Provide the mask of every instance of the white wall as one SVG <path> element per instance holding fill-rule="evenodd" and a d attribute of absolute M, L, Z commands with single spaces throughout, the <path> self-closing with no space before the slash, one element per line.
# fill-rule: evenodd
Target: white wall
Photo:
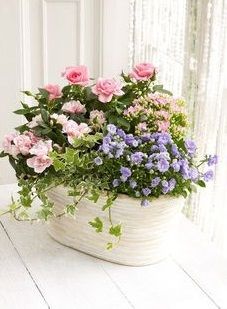
<path fill-rule="evenodd" d="M 23 120 L 11 112 L 18 108 L 21 95 L 19 91 L 23 89 L 34 90 L 49 82 L 63 84 L 60 73 L 67 65 L 85 64 L 89 67 L 91 76 L 97 77 L 101 75 L 107 77 L 121 72 L 122 68 L 127 69 L 128 59 L 129 19 L 129 0 L 10 0 L 0 0 L 0 104 L 1 117 L 0 126 L 0 140 Z M 0 183 L 9 183 L 15 181 L 14 173 L 5 159 L 0 159 Z"/>

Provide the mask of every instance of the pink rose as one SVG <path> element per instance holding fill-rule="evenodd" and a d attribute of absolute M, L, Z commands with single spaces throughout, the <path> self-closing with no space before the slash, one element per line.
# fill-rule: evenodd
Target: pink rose
<path fill-rule="evenodd" d="M 15 145 L 19 150 L 19 152 L 23 155 L 28 155 L 30 150 L 32 147 L 32 142 L 29 136 L 24 134 L 20 134 L 22 135 L 16 136 L 13 140 L 13 141 Z"/>
<path fill-rule="evenodd" d="M 6 135 L 5 136 L 2 143 L 2 146 L 5 153 L 14 156 L 12 157 L 16 157 L 20 152 L 20 151 L 17 146 L 13 144 L 13 140 L 19 135 L 16 131 L 15 133 L 11 133 Z"/>
<path fill-rule="evenodd" d="M 49 84 L 47 85 L 43 88 L 49 92 L 49 99 L 51 100 L 61 97 L 62 94 L 60 89 L 59 85 L 55 85 Z"/>
<path fill-rule="evenodd" d="M 90 112 L 90 121 L 94 127 L 100 127 L 104 124 L 106 120 L 105 115 L 103 111 L 95 110 L 94 110 Z"/>
<path fill-rule="evenodd" d="M 52 164 L 52 160 L 46 155 L 42 155 L 44 156 L 34 156 L 31 158 L 27 159 L 27 165 L 32 168 L 33 168 L 36 173 L 41 173 Z"/>
<path fill-rule="evenodd" d="M 40 138 L 33 134 L 35 133 L 27 131 L 23 133 L 30 138 L 31 142 L 32 145 L 36 144 L 40 139 Z"/>
<path fill-rule="evenodd" d="M 76 100 L 78 101 L 72 101 L 65 103 L 62 107 L 62 109 L 64 112 L 76 114 L 85 113 L 86 111 L 86 109 L 84 105 L 80 103 L 80 101 Z"/>
<path fill-rule="evenodd" d="M 63 127 L 63 132 L 67 134 L 68 140 L 70 144 L 73 144 L 74 139 L 76 138 L 80 138 L 86 134 L 90 132 L 91 132 L 91 130 L 86 123 L 82 123 L 78 125 L 75 121 L 71 120 L 70 120 L 65 123 Z"/>
<path fill-rule="evenodd" d="M 51 117 L 51 118 L 56 120 L 56 123 L 63 125 L 62 126 L 68 121 L 68 117 L 62 114 L 58 115 L 59 114 L 53 114 Z"/>
<path fill-rule="evenodd" d="M 65 72 L 62 73 L 62 77 L 63 76 L 68 80 L 70 84 L 75 84 L 83 86 L 87 85 L 89 81 L 88 72 L 88 70 L 86 66 L 82 65 L 78 66 L 74 66 L 66 67 Z"/>
<path fill-rule="evenodd" d="M 150 63 L 140 63 L 142 64 L 137 64 L 133 69 L 131 73 L 130 74 L 129 73 L 130 77 L 137 79 L 135 80 L 147 80 L 154 76 L 155 72 L 155 67 Z"/>
<path fill-rule="evenodd" d="M 99 101 L 104 103 L 109 102 L 110 102 L 113 96 L 114 95 L 115 95 L 119 96 L 124 94 L 125 93 L 121 90 L 122 86 L 121 83 L 113 79 L 109 79 L 99 78 L 95 86 L 92 87 L 92 92 L 98 96 Z"/>
<path fill-rule="evenodd" d="M 51 140 L 47 140 L 45 141 L 41 140 L 39 141 L 30 149 L 29 153 L 33 155 L 39 156 L 43 156 L 48 154 L 52 149 L 52 142 Z"/>

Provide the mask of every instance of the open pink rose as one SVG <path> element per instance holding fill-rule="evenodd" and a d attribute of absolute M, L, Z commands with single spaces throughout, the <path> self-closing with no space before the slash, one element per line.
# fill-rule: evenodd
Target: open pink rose
<path fill-rule="evenodd" d="M 74 66 L 66 67 L 65 72 L 62 73 L 62 77 L 63 76 L 68 80 L 70 84 L 75 84 L 83 86 L 87 85 L 89 81 L 88 72 L 88 70 L 86 66 L 82 65 L 78 66 Z"/>
<path fill-rule="evenodd" d="M 63 127 L 63 132 L 67 134 L 68 140 L 70 144 L 73 144 L 74 139 L 76 138 L 80 138 L 86 134 L 90 132 L 91 132 L 91 130 L 86 123 L 82 123 L 78 125 L 75 121 L 71 120 L 70 120 L 65 123 Z"/>
<path fill-rule="evenodd" d="M 14 156 L 12 157 L 16 157 L 20 152 L 20 151 L 17 146 L 13 143 L 14 138 L 15 138 L 19 135 L 16 131 L 15 133 L 11 133 L 6 135 L 5 136 L 2 143 L 2 146 L 5 153 Z"/>
<path fill-rule="evenodd" d="M 65 103 L 62 107 L 62 109 L 64 112 L 76 114 L 85 113 L 86 111 L 86 109 L 84 105 L 80 103 L 80 101 L 76 100 L 78 101 L 72 101 Z"/>
<path fill-rule="evenodd" d="M 122 86 L 121 83 L 117 81 L 114 79 L 109 79 L 99 78 L 95 86 L 92 87 L 92 92 L 97 95 L 100 102 L 106 103 L 111 101 L 113 96 L 114 95 L 119 96 L 124 94 L 125 93 L 121 90 Z"/>
<path fill-rule="evenodd" d="M 43 88 L 49 92 L 49 99 L 51 100 L 61 97 L 62 94 L 60 89 L 59 85 L 49 84 L 47 85 Z"/>
<path fill-rule="evenodd" d="M 155 72 L 155 67 L 150 63 L 140 63 L 135 66 L 132 71 L 129 75 L 131 76 L 129 77 L 135 78 L 137 80 L 147 80 L 154 76 Z"/>
<path fill-rule="evenodd" d="M 43 156 L 48 154 L 52 149 L 52 142 L 51 140 L 47 140 L 45 141 L 41 140 L 39 141 L 30 149 L 29 153 L 37 156 Z"/>
<path fill-rule="evenodd" d="M 106 121 L 105 115 L 103 111 L 95 110 L 94 110 L 90 112 L 90 122 L 93 126 L 94 127 L 101 127 Z"/>
<path fill-rule="evenodd" d="M 41 155 L 43 156 L 34 156 L 31 158 L 27 159 L 27 165 L 32 168 L 33 168 L 36 173 L 41 173 L 52 164 L 52 162 L 51 158 L 46 155 Z"/>
<path fill-rule="evenodd" d="M 43 121 L 41 115 L 41 114 L 34 116 L 31 121 L 27 124 L 28 127 L 32 129 L 33 128 L 37 126 L 41 123 L 43 123 Z"/>

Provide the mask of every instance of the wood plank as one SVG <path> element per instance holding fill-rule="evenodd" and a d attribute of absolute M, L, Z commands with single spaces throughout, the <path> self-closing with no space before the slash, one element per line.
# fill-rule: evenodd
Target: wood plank
<path fill-rule="evenodd" d="M 137 308 L 150 309 L 150 308 L 161 309 L 183 309 L 199 308 L 202 309 L 218 309 L 203 292 L 196 285 L 174 262 L 169 259 L 154 265 L 138 268 L 128 267 L 116 265 L 101 261 L 99 262 L 112 279 L 119 287 L 136 309 Z"/>
<path fill-rule="evenodd" d="M 208 242 L 204 234 L 201 233 L 197 227 L 185 218 L 182 217 L 180 229 L 182 232 L 178 236 L 178 240 L 179 244 L 176 248 L 173 257 L 182 268 L 197 282 L 222 309 L 227 309 L 227 260 L 217 249 L 212 243 Z"/>
<path fill-rule="evenodd" d="M 0 224 L 0 308 L 5 309 L 23 308 L 24 309 L 43 309 L 48 307 L 43 298 L 40 294 L 32 279 L 26 269 L 5 232 L 2 226 Z"/>

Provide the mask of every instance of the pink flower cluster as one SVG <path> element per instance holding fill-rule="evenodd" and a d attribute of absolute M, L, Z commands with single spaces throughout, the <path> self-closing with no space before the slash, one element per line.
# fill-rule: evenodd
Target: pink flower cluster
<path fill-rule="evenodd" d="M 28 166 L 34 169 L 36 173 L 40 173 L 44 171 L 48 167 L 52 164 L 52 160 L 47 156 L 52 149 L 52 141 L 49 140 L 45 141 L 42 140 L 36 136 L 31 132 L 26 132 L 22 134 L 14 133 L 6 135 L 3 141 L 3 146 L 4 152 L 16 158 L 20 154 L 26 156 L 31 155 L 35 155 L 31 158 L 28 158 L 26 162 Z"/>
<path fill-rule="evenodd" d="M 63 132 L 67 134 L 68 140 L 70 144 L 73 144 L 75 138 L 80 138 L 87 134 L 91 132 L 91 130 L 86 123 L 84 123 L 76 124 L 78 123 L 72 120 L 68 120 L 63 126 Z"/>
<path fill-rule="evenodd" d="M 65 105 L 62 106 L 62 110 L 67 113 L 78 114 L 85 113 L 86 111 L 86 109 L 84 105 L 78 100 L 76 101 L 71 101 L 63 104 Z"/>
<path fill-rule="evenodd" d="M 116 79 L 109 79 L 99 78 L 95 86 L 92 87 L 92 92 L 97 95 L 100 102 L 105 103 L 110 102 L 112 99 L 113 95 L 120 96 L 124 94 L 125 93 L 121 90 L 122 86 L 120 82 L 115 80 Z"/>
<path fill-rule="evenodd" d="M 63 114 L 59 114 L 61 115 L 54 113 L 56 114 L 52 114 L 51 117 L 52 119 L 56 120 L 56 123 L 62 125 L 62 126 L 68 121 L 68 117 Z"/>

